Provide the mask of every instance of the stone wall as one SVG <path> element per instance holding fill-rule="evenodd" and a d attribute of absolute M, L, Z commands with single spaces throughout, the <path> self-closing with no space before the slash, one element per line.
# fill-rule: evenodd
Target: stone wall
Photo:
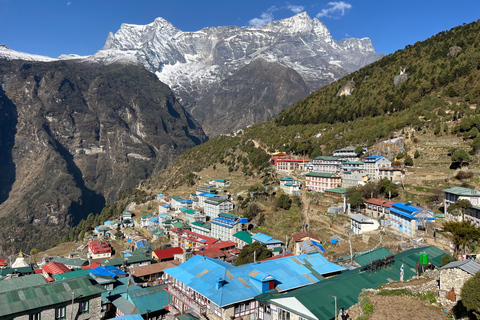
<path fill-rule="evenodd" d="M 81 314 L 78 314 L 79 304 L 76 300 L 73 305 L 73 318 L 77 320 L 96 319 L 101 319 L 103 315 L 101 308 L 101 297 L 96 297 L 98 298 L 89 299 L 89 312 Z M 19 320 L 29 320 L 29 315 L 36 312 L 41 312 L 41 320 L 55 320 L 55 309 L 61 307 L 66 307 L 66 319 L 70 319 L 72 314 L 72 304 L 60 304 L 47 308 L 27 311 L 24 315 L 20 315 L 12 319 Z"/>
<path fill-rule="evenodd" d="M 461 300 L 461 289 L 466 280 L 472 277 L 472 275 L 458 268 L 453 268 L 449 269 L 445 269 L 440 271 L 440 291 L 439 295 L 442 300 L 453 287 L 454 289 L 456 301 Z"/>

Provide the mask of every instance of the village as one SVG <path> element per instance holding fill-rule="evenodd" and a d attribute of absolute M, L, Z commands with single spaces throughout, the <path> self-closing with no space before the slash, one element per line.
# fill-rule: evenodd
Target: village
<path fill-rule="evenodd" d="M 357 303 L 365 290 L 394 290 L 397 284 L 405 282 L 407 289 L 418 294 L 433 294 L 438 314 L 453 308 L 461 298 L 461 286 L 480 269 L 476 254 L 460 252 L 443 233 L 441 221 L 465 220 L 480 227 L 480 191 L 456 186 L 443 190 L 443 213 L 409 202 L 396 202 L 391 191 L 404 185 L 407 168 L 384 156 L 366 155 L 366 148 L 345 148 L 334 151 L 332 156 L 319 156 L 310 160 L 278 152 L 271 154 L 270 165 L 274 173 L 273 183 L 252 189 L 239 187 L 219 170 L 213 170 L 193 186 L 180 192 L 165 191 L 146 203 L 129 205 L 115 220 L 105 221 L 86 234 L 83 242 L 76 242 L 61 252 L 52 250 L 42 253 L 20 253 L 16 256 L 0 260 L 0 319 L 108 319 L 112 318 L 137 319 L 240 319 L 285 320 L 355 318 L 363 314 Z M 275 232 L 268 227 L 271 215 L 260 217 L 241 202 L 246 198 L 273 197 L 300 202 L 295 217 L 290 218 L 288 232 Z M 364 186 L 372 182 L 393 185 L 383 198 L 362 198 L 355 203 L 348 189 Z M 463 216 L 449 212 L 448 207 L 462 200 L 467 200 L 472 206 Z M 322 195 L 322 206 L 315 203 L 316 195 Z M 423 274 L 429 274 L 428 280 L 417 282 Z M 459 261 L 453 261 L 452 255 L 459 256 Z"/>

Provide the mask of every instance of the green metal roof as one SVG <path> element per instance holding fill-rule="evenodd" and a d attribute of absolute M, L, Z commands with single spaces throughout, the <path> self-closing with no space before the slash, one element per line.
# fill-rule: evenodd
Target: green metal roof
<path fill-rule="evenodd" d="M 336 187 L 338 188 L 326 189 L 325 192 L 331 192 L 335 193 L 344 194 L 347 192 L 347 188 L 340 187 Z"/>
<path fill-rule="evenodd" d="M 164 288 L 167 286 L 156 286 L 138 290 L 133 292 L 129 292 L 128 299 L 126 297 L 126 293 L 123 293 L 118 297 L 111 302 L 121 311 L 125 314 L 146 314 L 147 310 L 150 312 L 154 312 L 165 309 L 163 307 L 168 305 L 168 292 Z"/>
<path fill-rule="evenodd" d="M 71 301 L 73 291 L 75 297 L 80 297 L 83 299 L 94 296 L 99 296 L 104 290 L 102 286 L 98 284 L 89 276 L 82 277 L 53 282 L 45 284 L 18 289 L 0 293 L 0 317 L 6 317 L 13 314 L 25 312 L 31 310 L 33 311 L 42 308 L 47 308 L 55 305 L 67 303 Z"/>
<path fill-rule="evenodd" d="M 2 276 L 15 273 L 21 273 L 19 274 L 26 273 L 33 273 L 33 269 L 31 266 L 27 266 L 27 267 L 16 268 L 12 268 L 0 269 L 0 276 Z"/>
<path fill-rule="evenodd" d="M 176 196 L 172 196 L 172 199 L 179 202 L 183 199 L 182 197 L 175 195 Z"/>
<path fill-rule="evenodd" d="M 87 260 L 75 259 L 59 257 L 55 257 L 52 261 L 53 262 L 61 263 L 67 265 L 75 266 L 77 267 L 81 267 L 89 264 Z"/>
<path fill-rule="evenodd" d="M 378 248 L 370 252 L 365 253 L 362 255 L 355 257 L 354 260 L 357 263 L 362 267 L 367 265 L 372 261 L 385 258 L 386 257 L 391 256 L 394 254 L 393 253 L 386 249 L 382 247 L 383 248 Z"/>
<path fill-rule="evenodd" d="M 151 257 L 151 250 L 147 248 L 139 248 L 131 253 L 131 256 L 142 255 Z"/>
<path fill-rule="evenodd" d="M 317 156 L 319 157 L 315 157 L 314 160 L 318 160 L 331 161 L 336 161 L 340 159 L 340 157 L 332 156 Z"/>
<path fill-rule="evenodd" d="M 244 231 L 240 231 L 236 233 L 233 236 L 249 244 L 252 244 L 252 238 L 250 234 Z"/>
<path fill-rule="evenodd" d="M 215 197 L 217 198 L 209 198 L 203 202 L 215 205 L 218 205 L 228 200 L 225 198 Z"/>
<path fill-rule="evenodd" d="M 150 214 L 145 214 L 147 215 L 143 215 L 142 214 L 141 219 L 148 219 L 152 217 L 152 215 Z"/>
<path fill-rule="evenodd" d="M 195 210 L 189 209 L 184 211 L 186 212 L 184 213 L 188 214 L 193 215 L 195 214 Z"/>
<path fill-rule="evenodd" d="M 461 196 L 478 197 L 480 197 L 480 192 L 473 189 L 466 188 L 462 187 L 454 187 L 450 188 L 443 190 L 443 192 L 450 193 Z"/>
<path fill-rule="evenodd" d="M 334 175 L 333 173 L 316 172 L 310 172 L 306 174 L 306 176 L 317 177 L 321 177 L 328 178 Z"/>
<path fill-rule="evenodd" d="M 238 215 L 222 212 L 220 212 L 218 216 L 221 217 L 226 218 L 232 220 L 234 220 L 238 218 Z"/>
<path fill-rule="evenodd" d="M 32 275 L 29 275 L 15 278 L 0 280 L 0 293 L 25 288 L 27 287 L 40 285 L 46 283 L 46 281 L 42 274 L 36 274 Z"/>
<path fill-rule="evenodd" d="M 192 225 L 203 228 L 207 229 L 211 229 L 211 224 L 209 223 L 204 223 L 206 222 L 201 223 L 197 221 L 193 222 L 190 224 Z"/>
<path fill-rule="evenodd" d="M 84 276 L 89 274 L 90 270 L 91 269 L 80 269 L 82 270 L 77 270 L 75 271 L 52 275 L 55 280 L 58 281 L 65 279 L 70 279 L 79 277 Z"/>
<path fill-rule="evenodd" d="M 176 228 L 180 228 L 184 227 L 184 224 L 181 222 L 177 222 L 173 224 L 173 227 Z"/>
<path fill-rule="evenodd" d="M 123 263 L 124 259 L 128 260 L 128 264 L 130 264 L 147 261 L 152 260 L 150 259 L 152 258 L 142 254 L 137 254 L 139 255 L 132 255 L 126 258 L 116 258 L 106 260 L 102 261 L 101 262 L 103 266 L 121 266 Z"/>
<path fill-rule="evenodd" d="M 337 303 L 338 309 L 343 308 L 347 309 L 358 302 L 358 297 L 362 290 L 368 288 L 375 288 L 390 281 L 398 281 L 400 276 L 400 268 L 404 263 L 404 279 L 408 279 L 415 275 L 415 269 L 420 253 L 424 252 L 428 254 L 431 262 L 436 266 L 441 266 L 441 257 L 447 253 L 436 247 L 431 246 L 422 248 L 412 249 L 395 255 L 395 264 L 386 268 L 379 269 L 375 272 L 365 271 L 361 271 L 362 268 L 342 272 L 342 274 L 332 277 L 311 285 L 294 290 L 285 294 L 280 294 L 275 292 L 262 294 L 254 298 L 260 301 L 273 304 L 297 314 L 306 319 L 312 320 L 321 319 L 330 319 L 334 318 L 335 301 L 333 296 L 337 296 Z M 303 305 L 304 310 L 308 310 L 309 314 L 303 313 L 293 306 L 292 302 Z"/>

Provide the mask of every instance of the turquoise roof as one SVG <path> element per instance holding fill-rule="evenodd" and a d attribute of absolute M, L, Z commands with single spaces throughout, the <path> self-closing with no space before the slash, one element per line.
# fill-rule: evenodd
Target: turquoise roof
<path fill-rule="evenodd" d="M 273 244 L 283 244 L 283 242 L 282 241 L 269 236 L 262 233 L 257 233 L 251 236 L 253 241 L 254 240 L 268 245 Z"/>
<path fill-rule="evenodd" d="M 168 292 L 164 288 L 167 286 L 156 286 L 146 288 L 132 292 L 129 291 L 128 299 L 126 293 L 123 293 L 112 302 L 117 308 L 125 314 L 139 314 L 143 315 L 149 312 L 154 312 L 162 310 L 168 305 Z"/>
<path fill-rule="evenodd" d="M 473 189 L 461 187 L 453 187 L 451 188 L 450 188 L 443 190 L 443 192 L 450 193 L 460 196 L 475 197 L 480 197 L 480 192 Z"/>
<path fill-rule="evenodd" d="M 233 236 L 249 244 L 252 244 L 252 236 L 248 233 L 244 231 L 240 231 L 236 233 Z"/>

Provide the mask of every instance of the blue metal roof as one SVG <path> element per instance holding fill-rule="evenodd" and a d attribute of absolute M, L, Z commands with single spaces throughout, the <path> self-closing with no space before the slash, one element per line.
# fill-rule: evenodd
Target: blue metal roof
<path fill-rule="evenodd" d="M 136 242 L 136 247 L 139 248 L 146 248 L 151 249 L 151 247 L 147 241 L 143 239 Z"/>
<path fill-rule="evenodd" d="M 205 192 L 207 193 L 200 193 L 199 196 L 207 197 L 211 198 L 209 197 L 215 197 L 215 194 L 209 193 Z"/>
<path fill-rule="evenodd" d="M 229 305 L 234 303 L 251 299 L 262 292 L 262 281 L 267 281 L 274 279 L 277 290 L 284 291 L 318 282 L 323 279 L 322 275 L 342 271 L 347 269 L 328 261 L 319 253 L 280 258 L 242 265 L 236 267 L 219 260 L 197 255 L 176 267 L 165 269 L 166 273 L 203 295 L 221 307 Z M 218 283 L 223 284 L 217 289 Z"/>
<path fill-rule="evenodd" d="M 392 205 L 390 209 L 391 214 L 392 212 L 405 217 L 409 219 L 419 219 L 419 217 L 415 217 L 420 213 L 422 213 L 422 209 L 416 207 L 411 205 L 404 204 L 399 202 Z M 431 217 L 426 216 L 425 219 L 428 220 L 435 220 L 435 217 L 431 216 Z M 426 214 L 432 214 L 431 210 Z"/>
<path fill-rule="evenodd" d="M 240 221 L 236 221 L 220 217 L 219 217 L 212 219 L 211 223 L 224 226 L 230 228 L 231 228 L 236 225 Z"/>
<path fill-rule="evenodd" d="M 283 177 L 285 178 L 281 178 L 280 181 L 294 181 L 294 179 L 290 177 Z"/>
<path fill-rule="evenodd" d="M 183 199 L 179 202 L 182 203 L 193 203 L 193 201 L 188 199 Z"/>
<path fill-rule="evenodd" d="M 90 270 L 90 274 L 100 276 L 104 276 L 114 278 L 120 275 L 127 275 L 126 273 L 119 269 L 113 266 L 99 266 L 95 268 Z"/>
<path fill-rule="evenodd" d="M 253 235 L 252 234 L 252 239 L 259 242 L 266 244 L 274 244 L 283 243 L 282 241 L 275 239 L 267 235 L 261 233 L 257 233 Z"/>
<path fill-rule="evenodd" d="M 149 219 L 149 221 L 154 222 L 158 222 L 158 218 L 154 217 L 153 217 Z"/>
<path fill-rule="evenodd" d="M 164 205 L 160 205 L 165 208 L 169 208 L 171 207 L 167 204 L 162 204 Z"/>

